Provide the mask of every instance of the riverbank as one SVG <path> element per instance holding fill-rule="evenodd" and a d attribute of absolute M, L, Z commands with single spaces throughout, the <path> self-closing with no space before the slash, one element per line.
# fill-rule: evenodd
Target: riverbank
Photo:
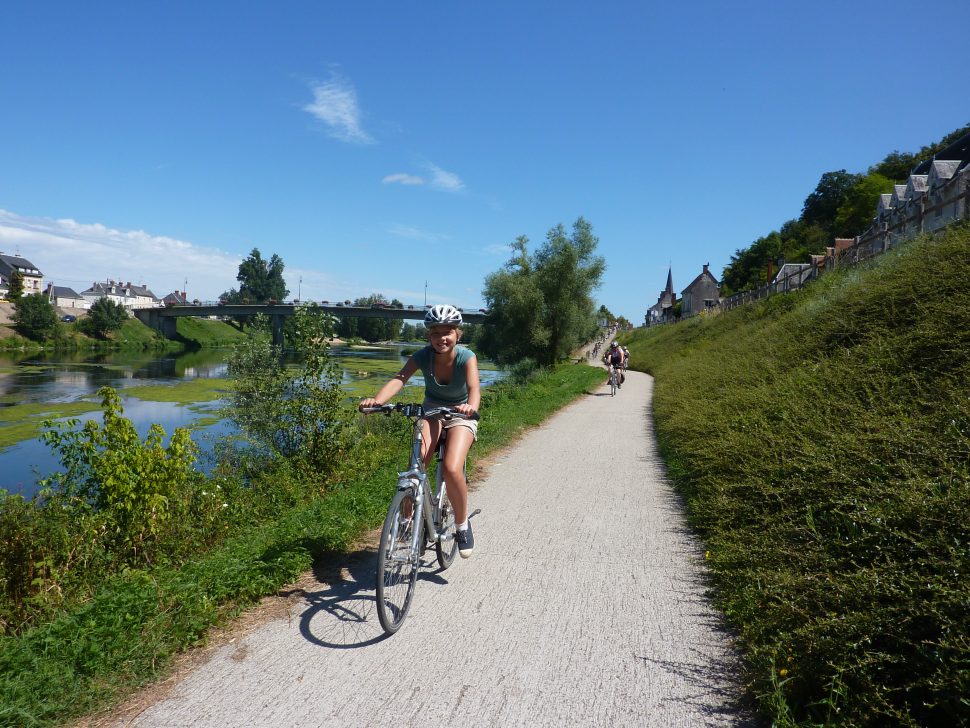
<path fill-rule="evenodd" d="M 134 687 L 163 675 L 173 654 L 200 641 L 211 626 L 225 622 L 244 608 L 291 581 L 325 554 L 345 551 L 361 533 L 380 524 L 395 486 L 402 446 L 400 422 L 383 418 L 362 419 L 350 414 L 358 430 L 339 479 L 327 485 L 323 495 L 290 507 L 278 506 L 265 510 L 265 516 L 215 547 L 184 562 L 143 570 L 130 570 L 107 581 L 87 599 L 17 637 L 0 637 L 0 725 L 55 725 L 123 699 Z M 483 417 L 472 466 L 586 391 L 599 385 L 603 373 L 591 367 L 569 365 L 540 374 L 530 382 L 492 386 L 483 391 Z"/>
<path fill-rule="evenodd" d="M 127 319 L 119 330 L 110 334 L 106 340 L 93 338 L 82 332 L 78 325 L 80 318 L 73 322 L 59 322 L 57 334 L 54 338 L 38 342 L 19 335 L 13 326 L 14 303 L 0 301 L 0 351 L 21 352 L 26 354 L 43 351 L 60 350 L 69 351 L 78 350 L 100 351 L 150 349 L 157 350 L 180 350 L 186 348 L 222 347 L 231 345 L 245 336 L 236 326 L 224 321 L 192 317 L 178 318 L 176 326 L 176 338 L 168 340 L 136 318 Z"/>

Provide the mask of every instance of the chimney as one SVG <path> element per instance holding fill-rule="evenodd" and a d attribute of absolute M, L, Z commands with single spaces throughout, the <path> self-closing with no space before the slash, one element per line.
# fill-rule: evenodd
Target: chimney
<path fill-rule="evenodd" d="M 705 263 L 703 266 L 703 273 L 708 273 L 709 263 Z"/>

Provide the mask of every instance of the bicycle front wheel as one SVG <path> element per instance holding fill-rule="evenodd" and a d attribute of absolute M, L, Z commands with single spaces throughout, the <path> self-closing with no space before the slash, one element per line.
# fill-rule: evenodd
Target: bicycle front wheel
<path fill-rule="evenodd" d="M 397 491 L 385 519 L 380 541 L 377 570 L 376 595 L 379 621 L 384 631 L 391 635 L 398 630 L 407 615 L 414 593 L 419 566 L 420 550 L 423 534 L 423 522 L 417 518 L 417 504 L 413 488 Z M 415 539 L 415 529 L 419 530 Z"/>

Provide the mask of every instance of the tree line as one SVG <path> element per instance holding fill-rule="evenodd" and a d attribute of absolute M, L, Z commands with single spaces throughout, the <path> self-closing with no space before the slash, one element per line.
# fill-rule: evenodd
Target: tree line
<path fill-rule="evenodd" d="M 613 323 L 618 321 L 604 305 L 597 308 L 592 294 L 600 286 L 606 260 L 596 254 L 598 240 L 590 223 L 580 216 L 568 232 L 561 223 L 550 229 L 541 245 L 530 252 L 528 238 L 520 235 L 511 245 L 511 257 L 501 268 L 486 277 L 482 294 L 490 314 L 482 325 L 464 325 L 462 342 L 502 366 L 522 365 L 549 366 L 563 359 L 592 337 L 601 318 Z M 283 300 L 288 294 L 283 276 L 285 266 L 278 254 L 265 261 L 258 249 L 254 249 L 238 270 L 239 288 L 226 291 L 220 299 L 228 303 L 265 303 L 271 300 Z M 420 341 L 426 338 L 425 327 L 392 319 L 339 316 L 335 328 L 336 335 L 348 340 L 381 341 Z M 402 302 L 377 293 L 353 299 L 352 306 L 384 305 L 395 308 L 403 307 Z"/>
<path fill-rule="evenodd" d="M 786 222 L 778 229 L 756 240 L 749 247 L 736 250 L 722 274 L 721 295 L 726 296 L 742 291 L 753 290 L 765 284 L 769 265 L 781 259 L 787 262 L 808 262 L 811 255 L 823 253 L 826 247 L 832 246 L 836 238 L 853 237 L 861 233 L 870 225 L 880 195 L 892 192 L 894 185 L 906 181 L 912 169 L 920 162 L 929 158 L 970 131 L 969 124 L 946 135 L 938 142 L 924 146 L 916 153 L 893 151 L 863 173 L 850 173 L 843 169 L 825 172 L 812 192 L 806 197 L 799 217 Z"/>

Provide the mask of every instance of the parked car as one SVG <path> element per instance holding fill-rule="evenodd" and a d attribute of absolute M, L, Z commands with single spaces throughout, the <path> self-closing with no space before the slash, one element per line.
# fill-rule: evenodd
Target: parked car
<path fill-rule="evenodd" d="M 67 314 L 62 315 L 60 320 L 67 323 L 72 323 L 76 321 L 76 317 L 73 315 Z"/>

